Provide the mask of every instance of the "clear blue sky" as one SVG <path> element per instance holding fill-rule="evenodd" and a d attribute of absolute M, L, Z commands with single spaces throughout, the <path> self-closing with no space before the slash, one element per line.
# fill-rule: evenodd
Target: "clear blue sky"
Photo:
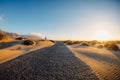
<path fill-rule="evenodd" d="M 120 39 L 120 0 L 0 0 L 0 29 L 2 29 L 9 32 L 15 32 L 21 34 L 27 34 L 33 32 L 37 33 L 41 33 L 41 35 L 45 35 L 49 37 L 47 38 L 54 39 L 62 39 L 85 40 L 90 39 L 91 36 L 95 34 L 98 30 L 102 29 L 106 30 L 111 33 L 112 37 L 114 37 L 114 39 Z"/>

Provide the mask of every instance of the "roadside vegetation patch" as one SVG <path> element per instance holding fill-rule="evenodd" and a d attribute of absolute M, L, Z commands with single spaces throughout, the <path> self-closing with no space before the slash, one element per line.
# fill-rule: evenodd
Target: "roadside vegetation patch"
<path fill-rule="evenodd" d="M 115 51 L 120 50 L 116 43 L 117 42 L 111 41 L 106 42 L 104 43 L 104 47 L 111 50 L 117 50 Z"/>
<path fill-rule="evenodd" d="M 36 42 L 32 40 L 26 40 L 22 43 L 25 45 L 29 45 L 27 46 L 32 45 L 32 46 L 36 45 Z"/>

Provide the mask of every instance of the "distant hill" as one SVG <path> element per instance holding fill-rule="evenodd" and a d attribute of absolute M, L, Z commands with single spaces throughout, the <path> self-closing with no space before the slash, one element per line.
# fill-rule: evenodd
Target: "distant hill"
<path fill-rule="evenodd" d="M 21 37 L 20 36 L 20 35 L 16 33 L 12 33 L 6 32 L 7 35 L 13 38 Z"/>
<path fill-rule="evenodd" d="M 41 40 L 43 38 L 33 35 L 20 35 L 23 37 L 36 40 Z"/>
<path fill-rule="evenodd" d="M 7 36 L 6 32 L 5 32 L 1 30 L 0 31 L 0 40 L 6 40 L 10 37 L 8 36 Z"/>
<path fill-rule="evenodd" d="M 0 29 L 0 34 L 3 35 L 7 35 L 6 32 Z"/>
<path fill-rule="evenodd" d="M 16 33 L 10 32 L 6 32 L 0 29 L 1 40 L 2 38 L 6 38 L 7 40 L 8 37 L 11 38 L 23 37 L 31 39 L 33 39 L 38 40 L 43 38 L 33 35 L 28 35 L 30 34 L 26 35 L 21 35 Z"/>

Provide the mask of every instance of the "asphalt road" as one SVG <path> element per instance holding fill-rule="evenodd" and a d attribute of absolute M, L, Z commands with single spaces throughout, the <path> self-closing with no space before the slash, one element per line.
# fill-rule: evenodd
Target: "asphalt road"
<path fill-rule="evenodd" d="M 83 62 L 74 56 L 74 55 L 63 43 L 57 42 L 56 44 L 50 47 L 49 47 L 42 49 L 37 50 L 21 56 L 14 59 L 5 63 L 1 64 L 0 65 L 0 80 L 98 80 L 98 79 L 94 73 L 92 73 L 92 71 L 89 66 L 88 66 Z"/>

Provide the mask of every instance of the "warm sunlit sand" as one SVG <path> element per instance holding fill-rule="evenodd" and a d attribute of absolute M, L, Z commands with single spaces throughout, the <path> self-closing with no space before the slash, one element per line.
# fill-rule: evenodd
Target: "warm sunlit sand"
<path fill-rule="evenodd" d="M 0 0 L 0 80 L 120 80 L 120 0 Z"/>
<path fill-rule="evenodd" d="M 14 46 L 10 46 L 7 48 L 0 49 L 0 64 L 4 62 L 8 61 L 17 57 L 26 53 L 28 53 L 35 50 L 46 47 L 53 45 L 53 43 L 49 41 L 38 41 L 36 46 L 26 46 L 18 43 L 20 42 L 18 41 L 19 42 L 14 44 L 11 42 L 9 42 L 13 44 L 13 45 Z M 7 42 L 8 42 L 8 41 L 7 40 Z M 6 43 L 6 45 L 7 45 L 7 44 Z M 3 45 L 2 44 L 2 46 L 3 46 Z"/>
<path fill-rule="evenodd" d="M 94 73 L 98 76 L 100 80 L 105 80 L 103 79 L 110 80 L 118 80 L 120 76 L 120 68 L 119 70 L 120 64 L 120 51 L 110 51 L 105 49 L 101 49 L 93 47 L 86 47 L 78 46 L 81 44 L 77 44 L 77 45 L 68 46 L 69 48 L 76 56 L 77 57 L 88 65 L 90 66 Z"/>

